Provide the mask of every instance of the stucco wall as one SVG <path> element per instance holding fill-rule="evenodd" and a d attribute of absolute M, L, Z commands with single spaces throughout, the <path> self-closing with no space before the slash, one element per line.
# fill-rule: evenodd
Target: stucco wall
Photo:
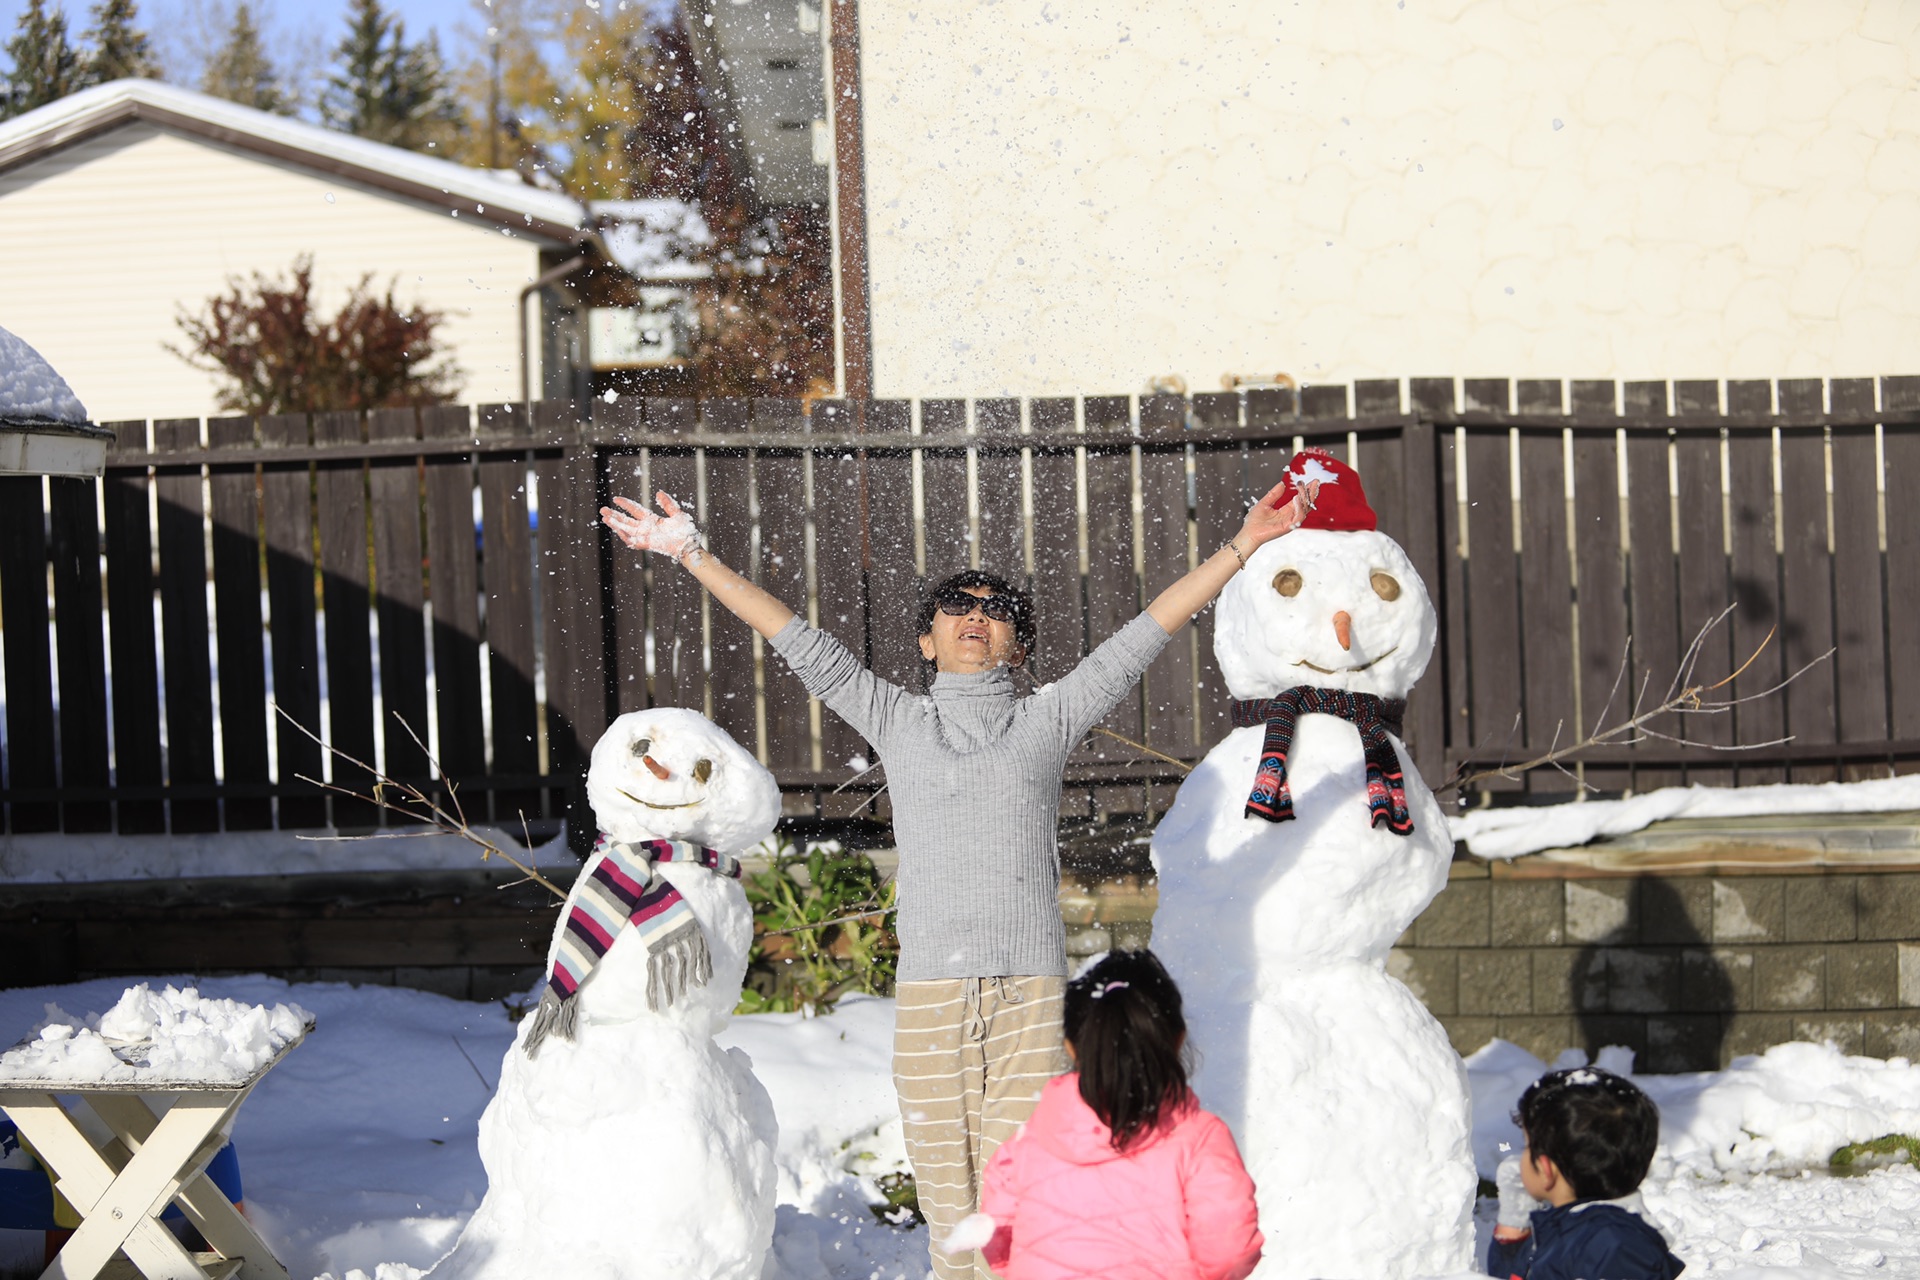
<path fill-rule="evenodd" d="M 1134 391 L 1153 375 L 1182 374 L 1194 390 L 1216 389 L 1223 374 L 1289 373 L 1304 382 L 1415 375 L 1641 378 L 1884 374 L 1920 367 L 1920 8 L 1897 0 L 1396 0 L 1217 0 L 1209 5 L 1163 0 L 961 0 L 948 4 L 864 3 L 860 9 L 877 391 L 885 395 Z"/>
<path fill-rule="evenodd" d="M 183 340 L 174 318 L 181 306 L 195 312 L 232 277 L 257 271 L 285 278 L 297 254 L 312 253 L 322 311 L 331 313 L 362 274 L 371 270 L 380 289 L 396 276 L 395 297 L 404 306 L 418 301 L 447 313 L 443 336 L 466 375 L 462 402 L 518 400 L 517 292 L 537 274 L 537 242 L 333 178 L 269 162 L 253 155 L 135 122 L 0 175 L 0 323 L 37 348 L 68 381 L 96 421 L 215 413 L 215 382 L 163 348 Z M 533 386 L 540 386 L 536 344 Z"/>

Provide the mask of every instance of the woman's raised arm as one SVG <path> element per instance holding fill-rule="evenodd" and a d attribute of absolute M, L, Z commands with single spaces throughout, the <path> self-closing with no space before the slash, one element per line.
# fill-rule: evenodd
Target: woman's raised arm
<path fill-rule="evenodd" d="M 1214 599 L 1257 547 L 1296 528 L 1313 508 L 1319 486 L 1316 481 L 1297 493 L 1292 501 L 1280 506 L 1277 499 L 1288 482 L 1284 479 L 1252 506 L 1239 530 L 1228 543 L 1157 596 L 1146 610 L 1171 636 Z"/>
<path fill-rule="evenodd" d="M 656 514 L 641 503 L 618 495 L 611 500 L 618 509 L 601 507 L 601 521 L 628 547 L 667 556 L 681 564 L 722 604 L 761 635 L 771 640 L 796 614 L 791 608 L 731 569 L 699 544 L 699 531 L 691 517 L 663 490 L 654 495 L 664 515 Z"/>

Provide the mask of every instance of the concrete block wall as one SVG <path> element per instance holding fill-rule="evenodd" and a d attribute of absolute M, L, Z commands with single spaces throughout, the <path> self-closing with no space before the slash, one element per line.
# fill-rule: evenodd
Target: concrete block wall
<path fill-rule="evenodd" d="M 1793 1039 L 1831 1040 L 1847 1051 L 1875 1056 L 1920 1056 L 1920 870 L 1799 871 L 1776 874 L 1597 874 L 1540 862 L 1490 865 L 1461 861 L 1447 887 L 1399 942 L 1389 968 L 1429 1005 L 1463 1054 L 1499 1035 L 1550 1061 L 1564 1047 L 1632 1046 L 1641 1070 L 1665 1072 L 1716 1069 L 1736 1057 Z"/>

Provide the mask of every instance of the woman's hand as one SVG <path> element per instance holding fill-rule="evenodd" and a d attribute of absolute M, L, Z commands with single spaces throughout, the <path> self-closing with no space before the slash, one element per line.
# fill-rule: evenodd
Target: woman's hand
<path fill-rule="evenodd" d="M 611 500 L 620 510 L 604 507 L 600 508 L 601 521 L 631 549 L 656 552 L 682 562 L 689 553 L 699 548 L 700 533 L 692 518 L 664 491 L 658 491 L 654 497 L 664 515 L 656 515 L 644 505 L 624 497 L 616 496 Z"/>
<path fill-rule="evenodd" d="M 1235 540 L 1240 544 L 1245 554 L 1250 554 L 1253 549 L 1298 527 L 1312 510 L 1317 497 L 1319 482 L 1315 481 L 1295 493 L 1293 500 L 1283 505 L 1278 500 L 1287 483 L 1284 479 L 1258 501 L 1248 513 Z"/>

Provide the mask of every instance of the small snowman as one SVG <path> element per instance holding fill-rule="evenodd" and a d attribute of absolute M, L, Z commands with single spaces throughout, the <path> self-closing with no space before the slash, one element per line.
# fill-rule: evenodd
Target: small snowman
<path fill-rule="evenodd" d="M 1385 967 L 1390 947 L 1445 884 L 1453 846 L 1446 820 L 1394 734 L 1406 696 L 1434 651 L 1437 621 L 1423 584 L 1402 548 L 1379 531 L 1354 470 L 1311 449 L 1292 459 L 1282 500 L 1317 480 L 1317 505 L 1300 528 L 1257 549 L 1219 597 L 1215 647 L 1237 726 L 1187 778 L 1152 839 L 1160 886 L 1153 944 L 1182 986 L 1200 1066 L 1194 1084 L 1203 1103 L 1232 1126 L 1257 1187 L 1262 1230 L 1272 1245 L 1257 1277 L 1398 1280 L 1470 1269 L 1476 1176 L 1469 1152 L 1470 1108 L 1464 1067 L 1437 1021 Z"/>
<path fill-rule="evenodd" d="M 452 1251 L 431 1273 L 438 1280 L 511 1280 L 545 1274 L 577 1280 L 758 1280 L 771 1242 L 774 1216 L 776 1124 L 770 1100 L 744 1052 L 713 1043 L 739 1000 L 753 928 L 735 854 L 769 835 L 779 815 L 779 793 L 771 774 L 717 726 L 691 710 L 660 708 L 619 716 L 593 749 L 587 784 L 600 838 L 567 900 L 549 952 L 546 986 L 504 1062 L 499 1087 L 480 1122 L 479 1147 L 490 1189 Z"/>

